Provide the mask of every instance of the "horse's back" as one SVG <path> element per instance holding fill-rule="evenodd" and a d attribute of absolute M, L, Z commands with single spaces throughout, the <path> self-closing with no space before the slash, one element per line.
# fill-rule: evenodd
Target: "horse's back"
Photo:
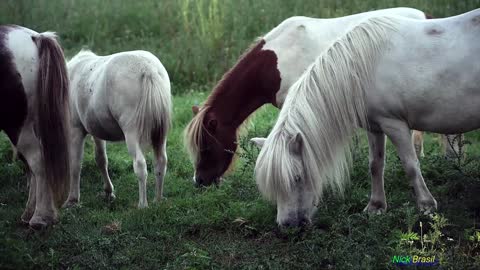
<path fill-rule="evenodd" d="M 165 69 L 158 59 L 151 53 L 144 51 L 130 51 L 104 56 L 97 56 L 93 55 L 86 58 L 80 67 L 70 66 L 71 71 L 72 91 L 74 97 L 72 101 L 76 108 L 75 116 L 82 124 L 88 133 L 105 140 L 114 141 L 124 140 L 124 132 L 129 121 L 135 112 L 141 96 L 143 77 L 147 71 L 157 72 L 165 80 L 169 83 L 168 76 Z"/>
<path fill-rule="evenodd" d="M 404 117 L 411 128 L 440 133 L 458 133 L 480 128 L 480 115 L 478 111 L 480 103 L 480 63 L 477 56 L 480 55 L 480 23 L 476 23 L 477 17 L 480 22 L 480 9 L 449 18 L 420 21 L 398 18 L 397 30 L 391 35 L 389 48 L 380 59 L 376 69 L 376 85 L 370 93 L 371 107 L 376 113 L 377 117 Z"/>
<path fill-rule="evenodd" d="M 140 78 L 147 72 L 153 71 L 158 73 L 163 79 L 169 81 L 168 75 L 165 69 L 157 57 L 150 52 L 138 50 L 138 51 L 123 52 L 111 55 L 111 59 L 105 67 L 105 71 L 111 83 L 117 83 L 116 87 L 110 88 L 117 90 L 122 87 L 122 84 L 127 84 L 133 91 L 134 85 L 138 85 L 138 78 Z"/>
<path fill-rule="evenodd" d="M 361 13 L 337 18 L 323 19 L 298 16 L 288 18 L 264 36 L 266 43 L 263 48 L 265 50 L 271 50 L 276 53 L 278 60 L 278 65 L 282 79 L 280 88 L 277 94 L 277 102 L 280 106 L 286 97 L 288 88 L 294 83 L 311 63 L 325 50 L 334 42 L 361 22 L 371 17 L 392 15 L 405 17 L 415 19 L 425 19 L 425 15 L 422 11 L 410 8 L 393 8 Z"/>
<path fill-rule="evenodd" d="M 15 145 L 16 143 L 22 126 L 27 117 L 28 111 L 28 97 L 34 95 L 38 69 L 38 54 L 37 49 L 32 39 L 32 35 L 38 34 L 29 29 L 18 26 L 10 25 L 2 25 L 0 28 L 0 130 L 5 130 L 7 134 Z"/>

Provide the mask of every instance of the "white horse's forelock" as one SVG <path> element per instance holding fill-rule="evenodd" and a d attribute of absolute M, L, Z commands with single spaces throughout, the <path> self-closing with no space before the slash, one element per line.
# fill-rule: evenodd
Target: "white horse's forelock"
<path fill-rule="evenodd" d="M 336 41 L 323 53 L 314 62 L 290 89 L 277 122 L 267 140 L 258 157 L 255 170 L 257 185 L 264 196 L 273 201 L 286 198 L 293 186 L 296 175 L 299 171 L 289 150 L 289 143 L 298 133 L 302 141 L 300 152 L 305 184 L 321 198 L 323 187 L 331 187 L 342 195 L 345 182 L 348 178 L 351 161 L 349 142 L 357 127 L 368 126 L 365 99 L 365 89 L 371 85 L 373 68 L 377 60 L 389 43 L 389 38 L 396 29 L 396 17 L 374 17 L 361 22 Z"/>

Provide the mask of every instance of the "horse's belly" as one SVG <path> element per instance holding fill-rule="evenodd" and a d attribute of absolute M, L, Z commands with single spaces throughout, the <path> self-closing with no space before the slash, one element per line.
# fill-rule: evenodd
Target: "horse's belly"
<path fill-rule="evenodd" d="M 414 129 L 439 133 L 449 134 L 466 132 L 480 128 L 480 97 L 473 97 L 469 100 L 456 101 L 454 100 L 449 104 L 445 103 L 441 104 L 426 104 L 422 110 L 412 110 L 410 120 L 411 129 Z"/>
<path fill-rule="evenodd" d="M 123 131 L 116 121 L 112 116 L 104 114 L 100 116 L 98 112 L 91 110 L 86 113 L 84 121 L 82 121 L 87 132 L 92 135 L 103 140 L 110 141 L 124 141 L 124 135 Z"/>
<path fill-rule="evenodd" d="M 436 89 L 436 91 L 429 91 L 429 94 L 418 91 L 412 92 L 408 96 L 409 90 L 401 92 L 393 90 L 387 96 L 384 91 L 376 91 L 367 95 L 367 105 L 369 113 L 369 120 L 373 123 L 378 123 L 378 127 L 382 126 L 382 121 L 390 119 L 402 120 L 406 122 L 409 127 L 416 130 L 447 134 L 463 133 L 480 128 L 480 89 L 477 91 L 470 91 L 463 89 L 456 91 L 447 89 L 448 95 L 441 92 L 446 89 Z"/>

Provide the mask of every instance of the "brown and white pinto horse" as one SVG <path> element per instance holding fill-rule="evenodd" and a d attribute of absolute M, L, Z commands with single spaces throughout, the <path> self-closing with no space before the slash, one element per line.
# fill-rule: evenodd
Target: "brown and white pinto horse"
<path fill-rule="evenodd" d="M 198 185 L 208 185 L 218 182 L 220 178 L 227 170 L 231 164 L 237 147 L 237 131 L 246 118 L 262 105 L 269 103 L 280 108 L 284 102 L 288 89 L 301 75 L 314 60 L 340 36 L 365 19 L 378 16 L 393 15 L 422 20 L 426 18 L 425 14 L 421 11 L 409 8 L 393 8 L 382 10 L 372 11 L 349 16 L 331 19 L 320 19 L 304 17 L 293 17 L 284 21 L 267 34 L 263 38 L 241 57 L 237 64 L 228 72 L 223 77 L 201 108 L 193 106 L 194 117 L 185 130 L 185 143 L 195 167 L 195 174 L 194 179 Z"/>
<path fill-rule="evenodd" d="M 63 203 L 69 187 L 69 174 L 68 119 L 69 115 L 68 102 L 68 77 L 63 52 L 54 34 L 50 32 L 40 33 L 19 26 L 9 25 L 1 25 L 0 30 L 0 130 L 4 131 L 18 151 L 20 157 L 25 163 L 30 182 L 28 202 L 21 219 L 34 228 L 41 228 L 56 222 L 58 218 L 57 206 Z"/>

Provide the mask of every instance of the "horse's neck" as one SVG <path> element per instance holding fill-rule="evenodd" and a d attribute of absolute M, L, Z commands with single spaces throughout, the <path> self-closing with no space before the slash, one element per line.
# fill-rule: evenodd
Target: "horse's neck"
<path fill-rule="evenodd" d="M 211 109 L 219 120 L 235 127 L 240 126 L 250 114 L 266 103 L 276 104 L 275 96 L 280 87 L 281 78 L 277 66 L 277 56 L 273 50 L 261 50 L 266 42 L 263 39 L 241 58 L 241 59 L 227 74 L 214 91 L 209 102 Z"/>
<path fill-rule="evenodd" d="M 210 111 L 214 113 L 219 121 L 227 124 L 233 127 L 239 127 L 253 112 L 266 103 L 275 103 L 275 100 L 262 95 L 262 92 L 257 89 L 236 87 L 234 88 L 230 88 L 228 92 L 225 92 L 218 96 L 210 106 Z"/>

